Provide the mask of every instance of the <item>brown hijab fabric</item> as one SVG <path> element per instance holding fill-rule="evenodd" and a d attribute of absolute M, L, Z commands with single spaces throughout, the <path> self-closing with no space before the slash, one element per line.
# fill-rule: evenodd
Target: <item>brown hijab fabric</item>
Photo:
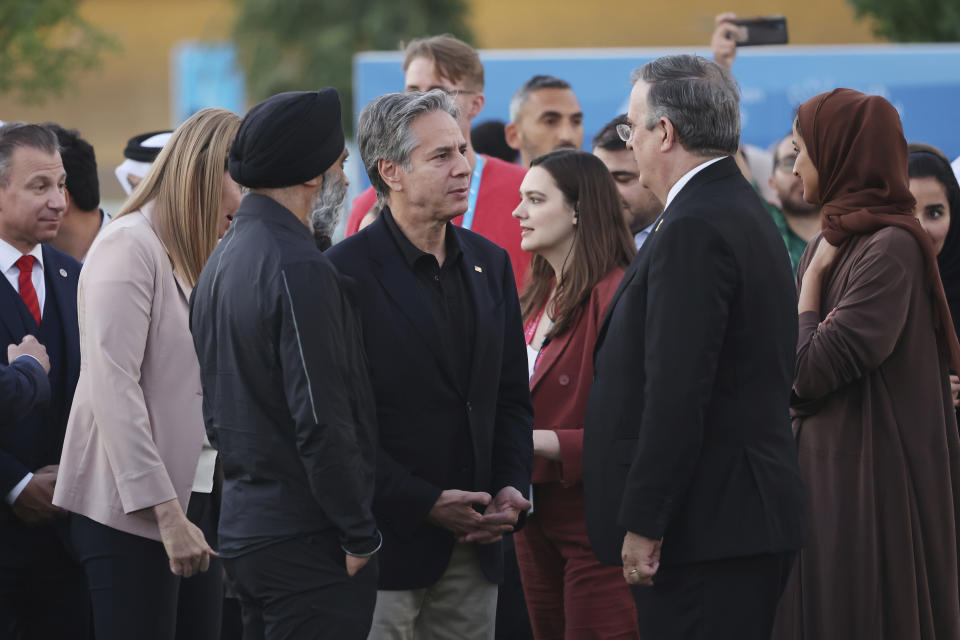
<path fill-rule="evenodd" d="M 908 151 L 899 116 L 894 107 L 882 97 L 867 95 L 847 88 L 840 88 L 813 97 L 799 106 L 797 118 L 799 131 L 818 174 L 823 238 L 835 246 L 841 246 L 849 236 L 871 234 L 889 225 L 908 230 L 918 242 L 924 255 L 935 308 L 940 347 L 948 357 L 954 370 L 960 372 L 960 348 L 939 273 L 937 258 L 931 241 L 914 214 L 915 201 L 909 190 L 907 167 Z"/>

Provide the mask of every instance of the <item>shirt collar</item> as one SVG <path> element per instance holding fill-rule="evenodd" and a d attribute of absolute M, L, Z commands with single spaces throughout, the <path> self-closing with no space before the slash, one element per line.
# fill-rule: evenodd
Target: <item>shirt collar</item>
<path fill-rule="evenodd" d="M 665 211 L 676 196 L 682 189 L 695 175 L 709 166 L 723 159 L 728 156 L 721 156 L 704 162 L 696 166 L 681 177 L 671 188 L 668 193 L 667 199 L 664 205 Z"/>
<path fill-rule="evenodd" d="M 385 206 L 381 212 L 388 230 L 401 251 L 405 261 L 412 269 L 423 256 L 429 256 L 435 260 L 434 256 L 418 248 L 406 237 L 393 217 L 389 207 Z M 447 222 L 445 236 L 446 262 L 453 264 L 462 252 L 459 242 L 453 230 L 453 225 Z"/>
<path fill-rule="evenodd" d="M 645 241 L 649 237 L 655 226 L 662 216 L 661 213 L 652 223 L 635 234 L 634 237 L 635 247 L 639 250 Z"/>
<path fill-rule="evenodd" d="M 19 258 L 23 255 L 20 251 L 5 241 L 0 238 L 0 271 L 5 273 L 11 269 Z M 26 255 L 32 255 L 35 259 L 36 264 L 39 264 L 42 271 L 43 265 L 42 245 L 38 244 Z"/>

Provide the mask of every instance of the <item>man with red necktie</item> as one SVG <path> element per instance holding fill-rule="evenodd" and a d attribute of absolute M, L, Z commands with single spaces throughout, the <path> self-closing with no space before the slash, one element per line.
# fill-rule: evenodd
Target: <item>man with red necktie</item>
<path fill-rule="evenodd" d="M 0 272 L 0 344 L 18 343 L 29 333 L 46 346 L 49 359 L 50 402 L 33 410 L 0 431 L 0 565 L 0 637 L 26 640 L 46 638 L 87 638 L 87 601 L 81 569 L 67 554 L 65 512 L 51 504 L 65 428 L 80 367 L 77 309 L 79 262 L 45 244 L 56 236 L 65 206 L 65 174 L 54 133 L 40 126 L 13 122 L 0 127 Z"/>

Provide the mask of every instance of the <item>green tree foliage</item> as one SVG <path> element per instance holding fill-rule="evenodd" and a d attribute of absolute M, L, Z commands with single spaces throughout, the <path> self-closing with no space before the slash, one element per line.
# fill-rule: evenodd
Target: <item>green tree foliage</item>
<path fill-rule="evenodd" d="M 75 72 L 95 66 L 103 50 L 117 46 L 114 40 L 79 16 L 77 10 L 77 0 L 0 0 L 0 92 L 17 96 L 22 102 L 40 102 L 49 95 L 59 95 Z"/>
<path fill-rule="evenodd" d="M 240 60 L 245 69 L 251 98 L 258 101 L 281 91 L 304 90 L 333 86 L 341 93 L 345 131 L 352 131 L 352 57 L 356 52 L 368 50 L 396 50 L 401 42 L 428 35 L 451 33 L 468 42 L 471 36 L 465 22 L 467 0 L 237 0 L 238 8 L 234 34 Z"/>
<path fill-rule="evenodd" d="M 858 17 L 870 16 L 874 21 L 874 30 L 877 35 L 897 42 L 960 42 L 960 0 L 848 0 L 855 10 Z"/>

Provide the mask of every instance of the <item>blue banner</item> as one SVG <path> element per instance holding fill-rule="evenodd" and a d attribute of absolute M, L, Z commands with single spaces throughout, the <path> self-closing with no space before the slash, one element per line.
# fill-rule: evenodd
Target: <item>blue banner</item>
<path fill-rule="evenodd" d="M 929 143 L 942 149 L 951 159 L 960 155 L 960 110 L 960 44 L 943 45 L 883 45 L 758 47 L 739 51 L 733 70 L 742 90 L 743 141 L 765 148 L 788 133 L 798 105 L 815 94 L 843 86 L 888 98 L 901 114 L 907 141 Z M 571 83 L 584 111 L 584 147 L 589 148 L 591 137 L 612 117 L 626 111 L 632 70 L 650 60 L 666 54 L 694 53 L 710 58 L 710 50 L 694 47 L 666 49 L 481 50 L 486 80 L 486 105 L 473 124 L 492 119 L 507 121 L 509 101 L 516 89 L 535 74 L 552 74 Z M 354 56 L 354 108 L 356 115 L 367 102 L 384 93 L 403 90 L 402 53 L 370 52 Z M 354 176 L 365 183 L 367 176 Z"/>
<path fill-rule="evenodd" d="M 245 78 L 237 62 L 235 46 L 230 43 L 182 42 L 173 49 L 171 66 L 172 126 L 176 127 L 196 112 L 206 107 L 217 107 L 229 110 L 241 116 L 246 112 L 246 97 Z"/>

